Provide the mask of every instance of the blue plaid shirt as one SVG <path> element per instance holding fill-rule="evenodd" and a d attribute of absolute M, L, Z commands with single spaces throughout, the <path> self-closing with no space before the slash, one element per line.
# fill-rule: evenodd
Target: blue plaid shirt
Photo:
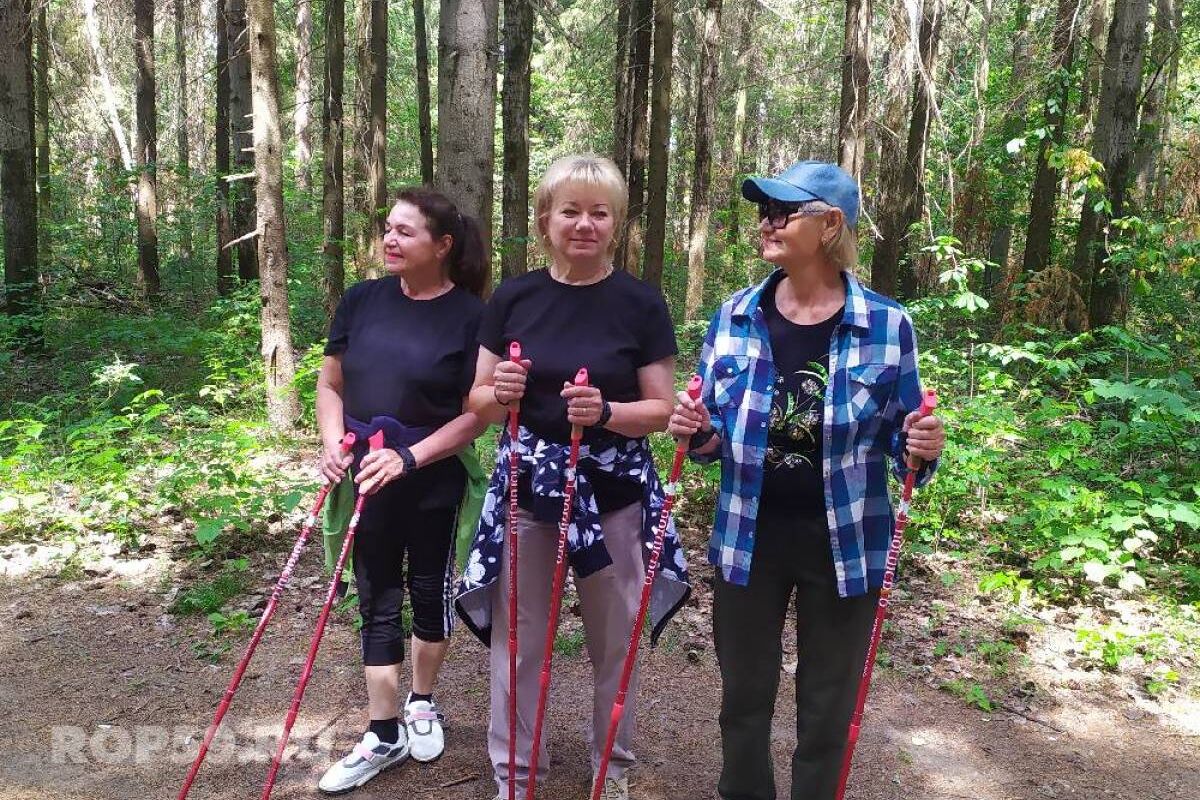
<path fill-rule="evenodd" d="M 842 597 L 860 595 L 880 586 L 894 520 L 888 489 L 888 456 L 898 478 L 905 476 L 900 431 L 905 415 L 920 406 L 921 396 L 915 335 L 910 317 L 898 303 L 863 287 L 850 273 L 843 272 L 846 294 L 845 311 L 831 338 L 823 423 L 823 473 L 825 485 L 825 507 L 839 592 Z M 745 585 L 749 581 L 776 374 L 766 322 L 758 300 L 771 279 L 739 292 L 724 303 L 711 322 L 701 354 L 700 373 L 704 380 L 703 397 L 722 447 L 698 461 L 721 459 L 721 489 L 708 557 L 730 583 Z M 917 485 L 926 483 L 937 466 L 935 461 L 921 468 Z"/>

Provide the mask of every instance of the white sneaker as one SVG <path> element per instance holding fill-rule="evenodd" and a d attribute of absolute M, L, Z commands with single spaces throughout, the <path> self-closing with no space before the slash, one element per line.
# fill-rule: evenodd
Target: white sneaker
<path fill-rule="evenodd" d="M 445 718 L 435 703 L 421 700 L 410 701 L 404 706 L 404 724 L 413 759 L 422 763 L 428 763 L 436 760 L 443 754 L 445 747 L 444 734 L 442 724 Z"/>
<path fill-rule="evenodd" d="M 318 789 L 325 794 L 340 794 L 348 792 L 365 784 L 384 770 L 402 762 L 408 758 L 410 750 L 404 728 L 399 728 L 399 742 L 392 744 L 382 743 L 375 733 L 368 731 L 348 755 L 331 766 L 320 779 Z"/>
<path fill-rule="evenodd" d="M 604 800 L 629 800 L 628 781 L 627 776 L 623 775 L 619 778 L 606 776 L 603 789 L 600 797 Z"/>

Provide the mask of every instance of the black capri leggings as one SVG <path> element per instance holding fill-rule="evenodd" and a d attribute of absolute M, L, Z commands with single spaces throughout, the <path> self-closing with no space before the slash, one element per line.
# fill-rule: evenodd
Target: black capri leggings
<path fill-rule="evenodd" d="M 450 636 L 453 621 L 452 601 L 456 508 L 420 510 L 414 496 L 399 482 L 383 488 L 365 502 L 354 544 L 354 570 L 362 619 L 361 638 L 363 662 L 366 666 L 392 665 L 403 661 L 405 632 L 402 617 L 404 587 L 407 582 L 412 610 L 414 636 L 422 641 L 441 642 Z"/>

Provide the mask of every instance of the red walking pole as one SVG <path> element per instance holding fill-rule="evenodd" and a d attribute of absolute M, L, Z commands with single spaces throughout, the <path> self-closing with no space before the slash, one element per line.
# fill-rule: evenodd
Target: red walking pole
<path fill-rule="evenodd" d="M 635 617 L 618 689 L 614 701 L 604 749 L 596 776 L 591 800 L 600 800 L 619 725 L 623 716 L 626 697 L 636 659 L 644 623 L 650 600 L 654 577 L 657 572 L 666 531 L 677 494 L 678 484 L 688 448 L 688 438 L 679 438 L 655 535 L 652 551 L 647 568 L 638 611 Z M 687 384 L 687 394 L 694 401 L 700 398 L 703 380 L 695 374 Z"/>
<path fill-rule="evenodd" d="M 856 745 L 860 731 L 873 668 L 891 593 L 894 587 L 895 575 L 908 518 L 908 510 L 918 470 L 910 468 L 906 476 L 897 514 L 894 531 L 887 554 L 884 574 L 870 641 L 857 696 L 856 704 L 849 727 L 847 743 L 842 765 L 836 797 L 840 800 L 844 797 Z M 926 390 L 918 413 L 923 417 L 933 412 L 937 404 L 937 394 L 932 390 Z"/>
<path fill-rule="evenodd" d="M 515 772 L 516 768 L 517 672 L 518 577 L 518 541 L 516 520 L 517 512 L 519 465 L 518 445 L 519 429 L 518 415 L 519 407 L 515 401 L 508 410 L 509 456 L 508 509 L 507 521 L 509 545 L 508 657 L 509 667 L 508 730 L 508 800 L 516 800 Z M 514 340 L 509 347 L 509 361 L 519 362 L 521 358 L 521 346 Z"/>
<path fill-rule="evenodd" d="M 549 683 L 554 642 L 557 630 L 566 570 L 566 548 L 576 483 L 576 470 L 583 427 L 572 424 L 571 432 L 570 451 L 566 468 L 563 511 L 559 524 L 555 568 L 551 594 L 551 605 L 548 619 L 540 680 L 539 694 L 532 745 L 529 761 L 529 773 L 526 800 L 535 800 L 536 774 Z M 575 386 L 588 386 L 588 371 L 581 367 L 574 381 Z"/>
<path fill-rule="evenodd" d="M 363 506 L 367 496 L 360 493 L 357 498 L 354 509 L 317 624 L 299 682 L 285 720 L 284 729 L 275 753 L 261 796 L 262 800 L 269 800 L 283 756 L 307 686 L 327 621 L 334 601 L 346 558 L 351 549 Z M 368 439 L 372 451 L 382 449 L 384 442 L 383 431 L 378 431 Z"/>
<path fill-rule="evenodd" d="M 202 742 L 200 749 L 187 774 L 176 800 L 185 800 L 220 725 L 243 678 L 246 669 L 276 609 L 280 597 L 288 582 L 330 490 L 334 484 L 328 483 L 319 490 L 312 508 L 303 526 L 246 649 L 236 668 Z M 343 455 L 350 451 L 356 440 L 355 433 L 346 433 L 340 444 Z"/>

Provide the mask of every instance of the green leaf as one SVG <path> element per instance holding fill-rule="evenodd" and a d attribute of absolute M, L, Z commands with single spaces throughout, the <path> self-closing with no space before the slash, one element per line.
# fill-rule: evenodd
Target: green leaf
<path fill-rule="evenodd" d="M 203 546 L 207 546 L 217 539 L 226 523 L 225 517 L 218 517 L 216 518 L 207 518 L 200 520 L 197 524 L 194 535 L 197 543 Z"/>
<path fill-rule="evenodd" d="M 1196 513 L 1194 506 L 1182 503 L 1177 503 L 1170 511 L 1170 518 L 1194 529 L 1200 528 L 1200 514 Z"/>
<path fill-rule="evenodd" d="M 1059 551 L 1059 555 L 1063 562 L 1069 562 L 1081 556 L 1086 552 L 1085 548 L 1076 546 L 1069 547 L 1065 547 Z"/>

